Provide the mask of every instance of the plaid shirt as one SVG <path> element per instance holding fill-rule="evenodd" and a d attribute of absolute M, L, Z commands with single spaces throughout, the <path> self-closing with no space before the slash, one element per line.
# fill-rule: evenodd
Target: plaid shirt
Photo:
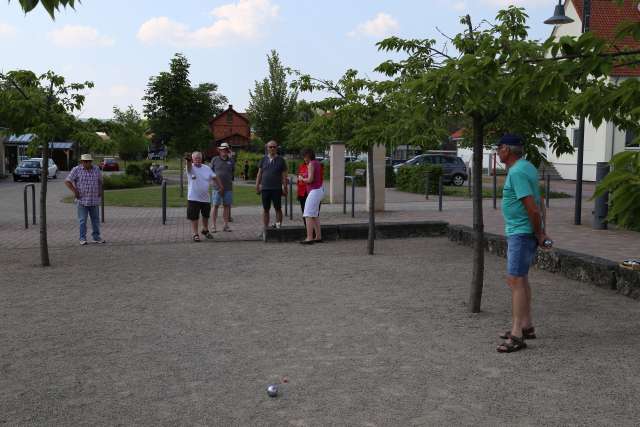
<path fill-rule="evenodd" d="M 101 199 L 100 191 L 102 179 L 101 171 L 97 166 L 93 165 L 91 169 L 87 170 L 81 165 L 80 165 L 73 168 L 65 180 L 72 182 L 80 195 L 78 203 L 84 206 L 96 206 L 100 205 Z"/>

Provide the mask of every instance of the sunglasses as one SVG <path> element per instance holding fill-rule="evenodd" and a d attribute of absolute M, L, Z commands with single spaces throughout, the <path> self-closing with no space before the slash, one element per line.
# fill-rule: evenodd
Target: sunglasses
<path fill-rule="evenodd" d="M 271 149 L 275 149 L 278 147 L 276 146 L 269 146 L 267 148 Z"/>

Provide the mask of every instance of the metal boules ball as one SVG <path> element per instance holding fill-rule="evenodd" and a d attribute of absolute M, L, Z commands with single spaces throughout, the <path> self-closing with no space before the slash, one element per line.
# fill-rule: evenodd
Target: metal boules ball
<path fill-rule="evenodd" d="M 269 396 L 270 397 L 277 397 L 278 393 L 278 385 L 276 384 L 269 384 L 267 388 L 267 393 Z"/>

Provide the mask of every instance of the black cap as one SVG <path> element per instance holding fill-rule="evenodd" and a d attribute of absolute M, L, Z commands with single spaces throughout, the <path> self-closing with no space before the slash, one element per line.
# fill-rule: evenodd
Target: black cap
<path fill-rule="evenodd" d="M 499 145 L 520 146 L 524 145 L 523 144 L 523 139 L 519 135 L 511 134 L 506 134 L 501 137 L 499 144 Z"/>

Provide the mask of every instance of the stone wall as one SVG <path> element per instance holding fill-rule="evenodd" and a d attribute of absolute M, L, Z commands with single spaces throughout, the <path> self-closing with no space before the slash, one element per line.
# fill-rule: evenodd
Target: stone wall
<path fill-rule="evenodd" d="M 560 249 L 554 249 L 547 251 L 538 249 L 534 263 L 537 268 L 562 275 L 568 278 L 582 282 L 591 283 L 603 288 L 615 290 L 624 295 L 636 299 L 640 299 L 640 272 L 627 270 L 610 260 Z M 475 241 L 472 227 L 467 226 L 448 226 L 448 236 L 450 240 L 466 246 L 472 247 Z M 485 232 L 485 250 L 491 254 L 506 257 L 507 246 L 505 237 Z"/>

